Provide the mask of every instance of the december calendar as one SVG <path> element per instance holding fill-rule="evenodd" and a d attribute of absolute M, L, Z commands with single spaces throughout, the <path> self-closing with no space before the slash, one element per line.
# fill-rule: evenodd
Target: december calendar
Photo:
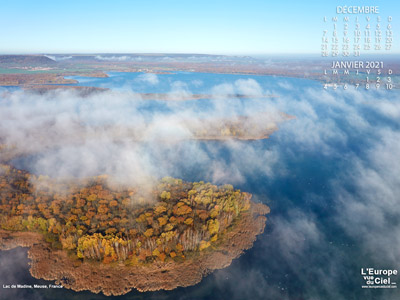
<path fill-rule="evenodd" d="M 396 38 L 393 30 L 395 21 L 392 15 L 382 13 L 379 6 L 337 6 L 332 8 L 332 15 L 323 17 L 323 25 L 321 49 L 321 56 L 331 61 L 330 69 L 324 69 L 323 74 L 331 77 L 334 82 L 324 84 L 324 89 L 331 88 L 335 89 L 340 88 L 347 89 L 350 84 L 357 89 L 362 88 L 367 90 L 371 89 L 385 89 L 390 90 L 394 88 L 393 75 L 393 66 L 385 59 L 393 53 L 392 48 Z"/>

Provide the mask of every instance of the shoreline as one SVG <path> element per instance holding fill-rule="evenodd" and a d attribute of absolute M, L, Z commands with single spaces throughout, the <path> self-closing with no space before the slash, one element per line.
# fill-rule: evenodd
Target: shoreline
<path fill-rule="evenodd" d="M 185 287 L 197 284 L 206 276 L 215 270 L 227 267 L 246 250 L 252 247 L 258 235 L 263 233 L 266 223 L 266 216 L 270 211 L 269 207 L 263 204 L 251 202 L 250 211 L 244 212 L 239 222 L 232 227 L 217 246 L 194 257 L 186 259 L 182 262 L 169 261 L 163 262 L 155 262 L 150 265 L 143 265 L 127 266 L 123 263 L 109 264 L 101 264 L 89 261 L 73 260 L 65 250 L 55 250 L 50 248 L 41 234 L 32 232 L 12 232 L 0 229 L 0 250 L 9 250 L 20 246 L 29 248 L 28 255 L 30 262 L 30 272 L 34 278 L 49 280 L 55 280 L 55 284 L 61 284 L 65 287 L 77 291 L 89 290 L 94 293 L 102 293 L 108 296 L 112 295 L 116 296 L 126 294 L 134 288 L 141 292 L 163 290 L 170 290 L 180 287 Z"/>

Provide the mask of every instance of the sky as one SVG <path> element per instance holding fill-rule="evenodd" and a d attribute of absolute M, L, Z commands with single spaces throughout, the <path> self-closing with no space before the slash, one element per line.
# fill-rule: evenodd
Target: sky
<path fill-rule="evenodd" d="M 174 0 L 164 1 L 158 0 L 142 1 L 110 0 L 60 1 L 0 0 L 0 53 L 138 53 L 142 52 L 232 54 L 271 54 L 320 53 L 322 31 L 324 27 L 323 18 L 336 16 L 336 5 L 379 5 L 382 18 L 393 14 L 394 27 L 399 27 L 400 17 L 400 1 L 367 0 L 363 1 L 322 1 L 318 0 L 290 1 L 268 1 L 252 0 L 242 1 L 228 0 L 180 1 Z M 399 42 L 395 39 L 393 47 L 396 52 L 400 52 Z"/>

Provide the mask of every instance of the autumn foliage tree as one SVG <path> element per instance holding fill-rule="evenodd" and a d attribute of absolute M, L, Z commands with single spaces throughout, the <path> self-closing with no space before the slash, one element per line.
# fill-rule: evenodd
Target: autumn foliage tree
<path fill-rule="evenodd" d="M 169 177 L 162 179 L 151 193 L 151 198 L 156 198 L 156 202 L 143 202 L 143 197 L 136 188 L 112 188 L 108 185 L 106 176 L 89 178 L 79 184 L 71 182 L 61 183 L 44 176 L 37 177 L 26 172 L 6 165 L 0 165 L 0 227 L 6 230 L 26 230 L 43 233 L 49 242 L 75 254 L 80 259 L 96 260 L 108 263 L 123 261 L 129 264 L 145 263 L 157 260 L 161 261 L 181 259 L 189 253 L 203 252 L 223 237 L 225 231 L 231 226 L 233 221 L 250 208 L 250 195 L 236 190 L 231 185 L 217 186 L 202 182 L 191 183 Z M 140 197 L 142 201 L 136 201 Z"/>

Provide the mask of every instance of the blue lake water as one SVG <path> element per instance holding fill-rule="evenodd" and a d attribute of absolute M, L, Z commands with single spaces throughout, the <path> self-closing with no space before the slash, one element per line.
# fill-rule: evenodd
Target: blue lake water
<path fill-rule="evenodd" d="M 82 86 L 93 86 L 105 88 L 111 88 L 117 90 L 132 90 L 139 93 L 166 93 L 175 88 L 181 88 L 190 90 L 193 94 L 210 93 L 215 85 L 230 84 L 239 79 L 254 79 L 266 90 L 272 89 L 276 91 L 287 91 L 284 86 L 277 84 L 277 82 L 291 84 L 298 88 L 305 87 L 303 82 L 307 82 L 307 87 L 314 86 L 321 86 L 321 83 L 304 79 L 288 78 L 284 77 L 270 76 L 239 75 L 233 74 L 221 74 L 189 72 L 173 72 L 170 74 L 157 74 L 158 82 L 154 83 L 149 80 L 144 79 L 145 73 L 115 72 L 108 72 L 108 78 L 95 78 L 74 76 L 66 77 L 80 81 L 75 85 Z"/>
<path fill-rule="evenodd" d="M 367 164 L 370 152 L 379 145 L 379 133 L 370 132 L 371 125 L 397 134 L 400 123 L 374 110 L 372 106 L 355 101 L 355 93 L 328 92 L 325 96 L 320 83 L 311 80 L 266 76 L 254 76 L 180 72 L 172 74 L 157 74 L 157 83 L 146 82 L 140 79 L 141 73 L 109 73 L 109 78 L 74 77 L 83 85 L 103 87 L 121 91 L 131 91 L 143 93 L 169 93 L 175 88 L 195 93 L 212 94 L 218 85 L 229 85 L 239 89 L 238 80 L 254 79 L 266 94 L 280 95 L 275 99 L 214 99 L 180 102 L 177 107 L 171 107 L 160 101 L 148 101 L 140 107 L 145 111 L 161 110 L 167 113 L 181 109 L 188 109 L 211 114 L 215 107 L 215 101 L 230 101 L 233 112 L 265 110 L 271 105 L 298 118 L 279 125 L 280 129 L 268 139 L 256 141 L 237 141 L 234 146 L 228 142 L 182 142 L 182 151 L 189 151 L 195 143 L 208 158 L 196 162 L 176 161 L 172 174 L 161 174 L 181 177 L 189 181 L 214 180 L 210 173 L 216 161 L 227 168 L 241 174 L 241 180 L 233 179 L 235 187 L 253 194 L 253 198 L 270 206 L 271 210 L 264 233 L 258 237 L 253 247 L 232 263 L 228 268 L 213 272 L 195 286 L 167 291 L 141 293 L 134 291 L 119 297 L 107 297 L 86 292 L 77 293 L 69 290 L 23 290 L 5 291 L 6 298 L 15 295 L 20 299 L 205 299 L 400 299 L 399 290 L 371 289 L 362 289 L 363 281 L 359 269 L 366 266 L 396 268 L 400 264 L 391 265 L 389 260 L 381 260 L 366 249 L 363 237 L 358 238 L 345 229 L 341 220 L 341 202 L 337 188 L 345 189 L 350 197 L 359 198 L 359 188 L 349 175 L 354 168 L 356 159 Z M 23 250 L 17 249 L 12 251 L 0 252 L 0 260 L 15 256 L 22 257 L 16 265 L 18 282 L 25 284 L 43 282 L 30 277 Z M 381 92 L 371 91 L 368 97 L 375 97 L 378 104 L 381 99 L 392 98 L 395 104 L 399 102 L 399 91 Z M 370 125 L 354 125 L 360 117 Z M 340 99 L 341 106 L 337 106 L 328 99 Z M 326 101 L 318 101 L 318 95 L 326 97 Z M 378 238 L 371 228 L 371 239 Z M 391 225 L 398 226 L 398 220 L 394 219 Z M 355 117 L 348 118 L 353 112 Z M 264 106 L 263 101 L 269 104 Z"/>

